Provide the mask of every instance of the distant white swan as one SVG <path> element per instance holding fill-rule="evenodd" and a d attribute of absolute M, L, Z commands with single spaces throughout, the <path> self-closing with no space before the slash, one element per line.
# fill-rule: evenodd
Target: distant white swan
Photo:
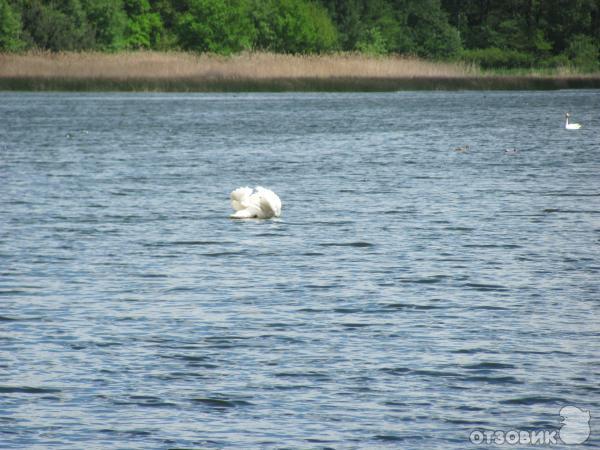
<path fill-rule="evenodd" d="M 581 124 L 577 123 L 569 123 L 569 119 L 570 115 L 569 113 L 565 113 L 565 119 L 566 117 L 565 125 L 565 129 L 570 130 L 576 130 L 581 128 L 582 126 Z"/>
<path fill-rule="evenodd" d="M 257 218 L 260 219 L 267 219 L 280 216 L 282 204 L 280 198 L 272 191 L 263 187 L 257 186 L 254 190 L 248 187 L 241 187 L 232 191 L 230 195 L 232 207 L 236 212 L 229 217 L 239 219 Z"/>

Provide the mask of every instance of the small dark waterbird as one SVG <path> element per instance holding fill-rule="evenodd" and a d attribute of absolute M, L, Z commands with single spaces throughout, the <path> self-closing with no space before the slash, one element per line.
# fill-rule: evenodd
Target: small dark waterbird
<path fill-rule="evenodd" d="M 467 144 L 463 145 L 465 146 L 461 146 L 454 148 L 454 150 L 455 152 L 464 153 L 469 151 L 469 145 Z"/>

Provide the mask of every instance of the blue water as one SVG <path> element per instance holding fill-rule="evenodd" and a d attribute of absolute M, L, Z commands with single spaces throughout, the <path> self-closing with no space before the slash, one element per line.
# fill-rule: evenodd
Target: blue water
<path fill-rule="evenodd" d="M 559 408 L 569 404 L 592 412 L 590 448 L 600 446 L 600 91 L 556 91 L 552 92 L 412 92 L 377 94 L 46 94 L 0 93 L 0 447 L 13 449 L 286 448 L 476 448 L 468 441 L 471 430 L 559 430 Z M 283 199 L 283 217 L 269 221 L 230 221 L 229 191 L 243 185 L 271 187 Z M 563 130 L 564 112 L 585 126 L 579 131 Z M 454 146 L 470 144 L 468 153 L 453 152 Z M 520 153 L 508 156 L 503 150 L 514 146 Z"/>

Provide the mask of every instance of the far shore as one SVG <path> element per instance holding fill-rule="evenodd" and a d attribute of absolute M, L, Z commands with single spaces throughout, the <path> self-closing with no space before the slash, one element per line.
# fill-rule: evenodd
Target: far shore
<path fill-rule="evenodd" d="M 564 71 L 551 74 L 532 71 L 524 74 L 506 75 L 489 74 L 460 63 L 430 62 L 414 58 L 396 57 L 372 57 L 355 54 L 343 54 L 316 56 L 300 56 L 263 53 L 250 53 L 227 57 L 221 56 L 171 52 L 73 53 L 48 53 L 32 52 L 23 54 L 0 54 L 0 90 L 19 91 L 140 91 L 163 92 L 217 92 L 346 91 L 451 90 L 503 90 L 600 88 L 600 73 L 583 75 Z"/>

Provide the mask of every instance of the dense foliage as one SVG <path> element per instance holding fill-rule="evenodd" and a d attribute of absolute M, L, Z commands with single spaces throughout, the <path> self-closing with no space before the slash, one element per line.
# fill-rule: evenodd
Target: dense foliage
<path fill-rule="evenodd" d="M 337 0 L 0 0 L 0 51 L 19 51 L 28 49 L 113 51 L 127 49 L 185 50 L 226 54 L 247 50 L 261 50 L 286 53 L 320 53 L 338 51 L 356 51 L 373 54 L 408 54 L 435 59 L 461 59 L 488 68 L 504 67 L 508 68 L 573 66 L 586 71 L 599 70 L 600 26 L 600 0 Z"/>

